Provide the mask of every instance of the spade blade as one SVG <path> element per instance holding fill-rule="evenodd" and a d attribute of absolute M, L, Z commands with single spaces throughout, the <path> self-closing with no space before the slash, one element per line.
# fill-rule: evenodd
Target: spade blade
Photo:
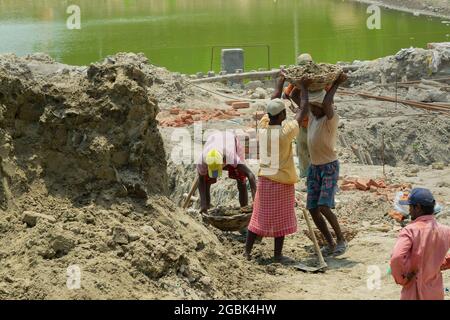
<path fill-rule="evenodd" d="M 325 271 L 327 267 L 326 265 L 317 267 L 308 266 L 304 264 L 300 263 L 296 263 L 298 264 L 293 265 L 294 268 L 301 271 L 314 273 L 321 272 L 325 272 Z"/>

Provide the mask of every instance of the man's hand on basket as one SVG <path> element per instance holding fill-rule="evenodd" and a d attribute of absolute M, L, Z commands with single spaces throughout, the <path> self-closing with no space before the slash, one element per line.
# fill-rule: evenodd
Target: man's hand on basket
<path fill-rule="evenodd" d="M 348 79 L 347 73 L 346 75 L 343 71 L 338 77 L 336 81 L 337 84 L 339 85 L 347 81 Z"/>
<path fill-rule="evenodd" d="M 286 71 L 285 69 L 281 69 L 279 75 L 280 78 L 284 80 L 286 80 Z"/>

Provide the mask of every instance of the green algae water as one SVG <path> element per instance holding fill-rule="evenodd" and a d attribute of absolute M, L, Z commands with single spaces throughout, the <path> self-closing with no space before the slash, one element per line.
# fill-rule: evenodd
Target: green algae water
<path fill-rule="evenodd" d="M 220 72 L 220 50 L 227 47 L 241 47 L 245 49 L 245 70 L 274 67 L 295 62 L 296 55 L 303 52 L 310 52 L 316 61 L 335 63 L 339 61 L 366 60 L 396 53 L 399 49 L 412 46 L 423 47 L 430 42 L 450 41 L 450 25 L 438 18 L 433 18 L 390 10 L 381 9 L 381 29 L 368 30 L 366 22 L 371 14 L 367 12 L 367 5 L 341 0 L 94 0 L 0 0 L 0 53 L 14 53 L 21 55 L 37 52 L 46 52 L 60 62 L 77 65 L 85 65 L 118 52 L 144 52 L 153 64 L 164 66 L 171 70 L 187 73 L 205 72 L 212 69 Z M 66 11 L 69 5 L 76 5 L 80 7 L 81 29 L 71 30 L 67 28 L 66 22 L 70 15 Z"/>

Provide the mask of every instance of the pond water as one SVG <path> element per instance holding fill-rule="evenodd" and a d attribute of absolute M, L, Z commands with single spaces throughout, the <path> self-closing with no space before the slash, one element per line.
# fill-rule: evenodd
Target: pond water
<path fill-rule="evenodd" d="M 401 48 L 412 46 L 425 47 L 428 42 L 450 41 L 450 26 L 440 19 L 381 9 L 381 29 L 368 30 L 366 22 L 371 14 L 367 12 L 367 5 L 341 0 L 95 0 L 38 0 L 0 0 L 0 53 L 12 52 L 21 55 L 36 52 L 46 52 L 59 61 L 70 64 L 85 65 L 117 52 L 144 52 L 152 63 L 166 67 L 171 70 L 186 73 L 211 70 L 220 71 L 220 50 L 225 47 L 243 47 L 245 51 L 245 70 L 261 68 L 277 67 L 281 64 L 293 64 L 298 53 L 309 52 L 316 61 L 330 62 L 372 59 L 395 53 Z M 71 4 L 80 6 L 81 30 L 71 30 L 67 28 L 66 22 L 70 15 L 66 11 Z"/>

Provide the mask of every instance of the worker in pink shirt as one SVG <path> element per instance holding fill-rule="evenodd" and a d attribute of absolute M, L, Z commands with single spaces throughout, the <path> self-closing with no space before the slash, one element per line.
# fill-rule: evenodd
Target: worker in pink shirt
<path fill-rule="evenodd" d="M 397 284 L 402 285 L 401 300 L 444 300 L 444 291 L 443 280 L 441 272 L 443 270 L 450 269 L 450 257 L 448 254 L 450 247 L 450 227 L 445 226 L 437 223 L 434 216 L 435 200 L 432 194 L 429 190 L 422 188 L 415 188 L 411 192 L 407 200 L 399 202 L 400 204 L 409 206 L 412 222 L 401 231 L 393 251 L 390 263 L 392 274 Z"/>

